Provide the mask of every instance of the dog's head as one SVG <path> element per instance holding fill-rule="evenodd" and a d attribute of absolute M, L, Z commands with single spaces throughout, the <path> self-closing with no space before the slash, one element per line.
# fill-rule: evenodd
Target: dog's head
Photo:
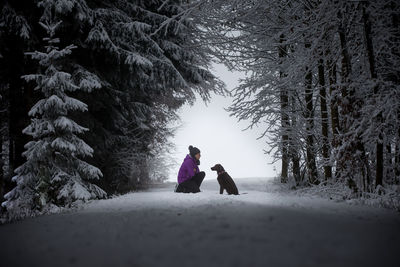
<path fill-rule="evenodd" d="M 222 165 L 220 164 L 216 164 L 215 166 L 211 167 L 211 170 L 216 171 L 217 171 L 217 173 L 223 172 L 225 171 Z"/>

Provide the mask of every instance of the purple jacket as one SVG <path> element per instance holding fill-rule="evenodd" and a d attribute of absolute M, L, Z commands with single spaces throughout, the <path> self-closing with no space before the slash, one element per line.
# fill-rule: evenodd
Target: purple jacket
<path fill-rule="evenodd" d="M 199 173 L 199 169 L 194 158 L 193 158 L 188 155 L 187 155 L 182 164 L 179 171 L 178 176 L 178 182 L 179 184 L 185 181 L 190 179 L 197 173 Z"/>

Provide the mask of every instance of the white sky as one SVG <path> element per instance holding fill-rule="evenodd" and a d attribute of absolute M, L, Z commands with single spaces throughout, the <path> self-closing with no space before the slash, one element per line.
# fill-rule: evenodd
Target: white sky
<path fill-rule="evenodd" d="M 188 146 L 192 145 L 201 149 L 200 170 L 206 172 L 206 179 L 215 179 L 217 174 L 209 169 L 217 163 L 222 164 L 227 172 L 234 178 L 255 177 L 272 177 L 276 176 L 274 165 L 278 171 L 278 164 L 271 165 L 272 159 L 269 155 L 263 153 L 263 149 L 267 150 L 265 140 L 257 140 L 262 131 L 261 129 L 241 130 L 248 126 L 248 122 L 238 122 L 235 117 L 230 117 L 228 112 L 223 109 L 230 105 L 232 101 L 232 97 L 223 97 L 213 95 L 211 101 L 207 106 L 199 98 L 193 106 L 185 105 L 179 112 L 181 119 L 182 126 L 177 132 L 172 141 L 176 146 L 176 150 L 173 156 L 176 162 L 176 167 L 174 167 L 170 174 L 170 181 L 176 181 L 180 165 L 185 157 L 188 153 Z M 238 85 L 238 79 L 244 77 L 243 73 L 228 71 L 226 67 L 222 65 L 214 65 L 214 74 L 226 83 L 228 91 L 234 88 Z"/>

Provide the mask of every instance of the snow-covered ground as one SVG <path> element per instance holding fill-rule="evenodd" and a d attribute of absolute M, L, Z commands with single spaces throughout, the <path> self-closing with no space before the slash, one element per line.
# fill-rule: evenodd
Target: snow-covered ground
<path fill-rule="evenodd" d="M 162 266 L 246 266 L 352 266 L 399 266 L 400 230 L 400 214 L 395 211 L 336 202 L 316 197 L 302 197 L 291 194 L 284 194 L 272 188 L 274 184 L 263 179 L 235 179 L 241 195 L 237 196 L 219 195 L 216 180 L 204 182 L 201 193 L 195 194 L 173 193 L 173 184 L 143 192 L 133 193 L 106 200 L 94 201 L 84 206 L 81 210 L 67 213 L 38 217 L 0 226 L 1 244 L 8 244 L 0 249 L 0 266 L 8 267 L 17 266 Z"/>

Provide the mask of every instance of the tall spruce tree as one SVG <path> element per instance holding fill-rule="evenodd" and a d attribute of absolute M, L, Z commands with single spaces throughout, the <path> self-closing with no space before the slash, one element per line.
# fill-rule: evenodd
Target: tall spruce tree
<path fill-rule="evenodd" d="M 42 39 L 47 42 L 44 52 L 36 52 L 26 53 L 39 62 L 43 72 L 22 76 L 27 81 L 36 81 L 36 89 L 41 91 L 44 97 L 37 102 L 28 113 L 32 117 L 30 125 L 22 131 L 26 134 L 32 136 L 33 140 L 25 145 L 26 150 L 23 154 L 28 160 L 15 170 L 16 174 L 12 179 L 18 184 L 14 189 L 5 195 L 6 200 L 3 204 L 10 217 L 24 217 L 57 206 L 69 205 L 78 200 L 85 200 L 104 197 L 106 194 L 103 190 L 87 181 L 100 178 L 102 174 L 100 170 L 86 162 L 83 158 L 92 156 L 93 149 L 77 136 L 87 130 L 68 117 L 71 112 L 82 111 L 87 111 L 87 105 L 67 94 L 81 89 L 71 80 L 71 74 L 62 71 L 62 63 L 66 56 L 70 54 L 76 46 L 70 45 L 60 50 L 56 45 L 60 40 L 55 37 L 55 32 L 60 23 L 51 21 L 46 23 L 39 22 L 41 26 L 47 31 L 48 37 Z"/>

